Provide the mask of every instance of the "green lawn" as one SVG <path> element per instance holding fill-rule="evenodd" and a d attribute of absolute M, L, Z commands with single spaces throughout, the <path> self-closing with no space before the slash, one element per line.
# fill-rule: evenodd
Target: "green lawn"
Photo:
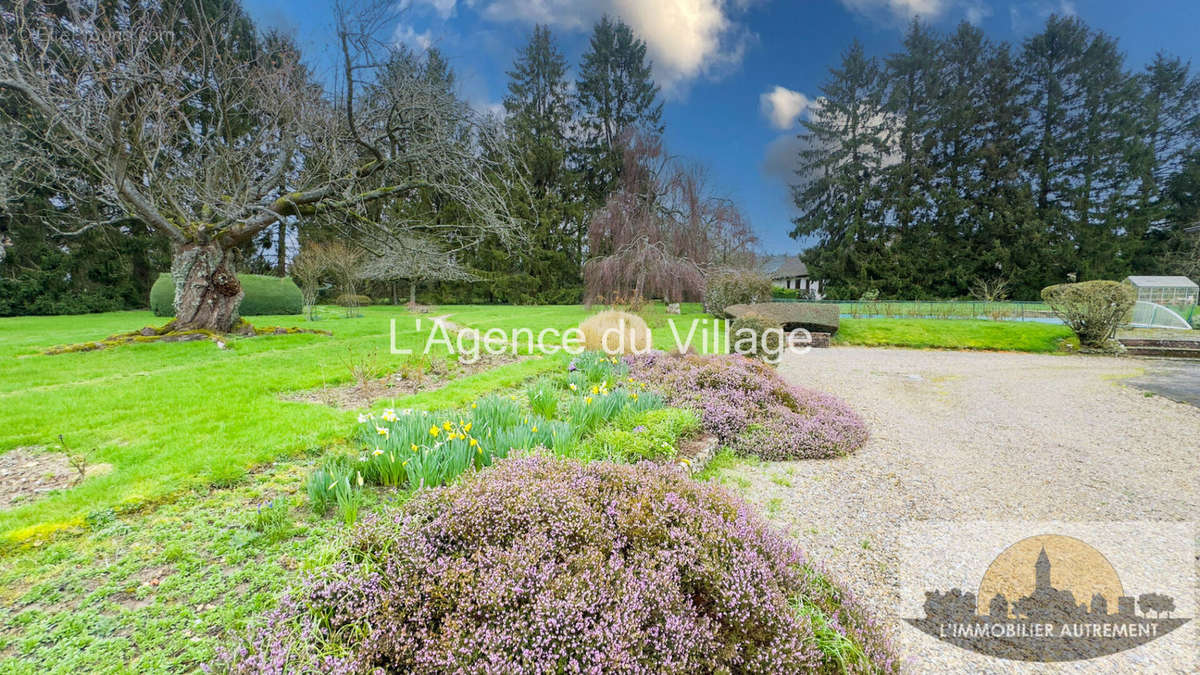
<path fill-rule="evenodd" d="M 148 312 L 123 312 L 94 315 L 0 319 L 0 452 L 22 446 L 57 446 L 59 433 L 74 450 L 92 450 L 89 462 L 113 464 L 112 473 L 91 478 L 78 487 L 0 513 L 0 538 L 19 543 L 83 524 L 88 515 L 103 509 L 134 510 L 198 485 L 227 485 L 255 466 L 338 442 L 352 429 L 355 413 L 313 404 L 281 401 L 280 394 L 353 381 L 348 364 L 374 351 L 381 366 L 395 369 L 408 357 L 389 354 L 391 320 L 396 322 L 396 347 L 421 349 L 430 326 L 430 315 L 412 315 L 400 307 L 370 307 L 360 317 L 347 319 L 339 308 L 322 308 L 323 320 L 309 323 L 300 317 L 255 317 L 254 324 L 309 327 L 332 331 L 333 337 L 310 334 L 282 335 L 233 340 L 224 352 L 210 342 L 135 344 L 100 351 L 43 355 L 46 347 L 96 340 L 115 333 L 163 323 Z M 566 328 L 577 324 L 589 313 L 581 306 L 528 307 L 455 306 L 438 309 L 460 325 L 483 328 Z M 438 391 L 411 396 L 402 405 L 434 409 L 461 405 L 485 392 L 515 384 L 553 365 L 547 360 L 518 363 L 462 379 Z M 652 325 L 665 325 L 665 312 L 660 305 L 643 312 Z M 664 347 L 671 341 L 669 329 L 655 331 L 655 341 Z M 682 321 L 701 317 L 694 305 Z"/>
<path fill-rule="evenodd" d="M 840 329 L 833 339 L 836 345 L 891 346 L 918 348 L 1017 351 L 1050 353 L 1060 351 L 1064 342 L 1074 342 L 1071 330 L 1063 325 L 1033 322 L 973 320 L 872 318 L 868 319 L 842 319 Z"/>
<path fill-rule="evenodd" d="M 311 323 L 297 317 L 256 317 L 255 324 L 312 327 L 332 331 L 333 337 L 304 334 L 234 340 L 225 352 L 209 342 L 130 345 L 101 351 L 45 356 L 48 346 L 83 342 L 161 322 L 146 312 L 0 319 L 0 452 L 27 445 L 55 447 L 60 432 L 74 450 L 96 448 L 89 461 L 113 464 L 113 473 L 92 478 L 78 487 L 0 513 L 0 533 L 9 543 L 0 550 L 0 673 L 81 672 L 176 672 L 196 669 L 272 605 L 301 570 L 323 564 L 344 531 L 339 520 L 313 515 L 303 491 L 306 478 L 330 448 L 337 450 L 356 426 L 355 412 L 280 400 L 280 394 L 352 381 L 347 363 L 374 350 L 383 368 L 397 368 L 407 357 L 389 354 L 389 325 L 396 319 L 398 348 L 422 345 L 431 316 L 409 314 L 402 308 L 372 307 L 350 320 L 337 308 L 322 308 L 323 320 Z M 1050 350 L 1068 333 L 1060 326 L 973 321 L 844 319 L 838 344 L 897 344 L 926 347 Z M 441 389 L 375 405 L 434 409 L 461 406 L 486 392 L 509 388 L 562 362 L 552 358 L 513 364 L 458 380 Z M 434 310 L 459 324 L 477 328 L 568 328 L 590 314 L 580 306 L 538 307 L 451 306 Z M 713 321 L 692 304 L 681 317 L 667 316 L 661 304 L 641 312 L 654 331 L 656 347 L 670 348 L 675 340 L 667 322 L 674 319 L 684 333 L 691 320 Z M 265 529 L 256 521 L 259 506 L 274 499 L 286 513 L 278 527 Z M 369 508 L 404 496 L 403 491 L 368 490 Z M 709 476 L 732 460 L 724 453 L 706 471 Z M 47 536 L 69 528 L 71 537 Z"/>

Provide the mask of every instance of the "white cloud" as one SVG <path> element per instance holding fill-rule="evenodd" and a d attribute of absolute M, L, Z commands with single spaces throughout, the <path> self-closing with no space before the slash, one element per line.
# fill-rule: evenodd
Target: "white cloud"
<path fill-rule="evenodd" d="M 851 11 L 870 16 L 876 16 L 882 13 L 889 14 L 893 17 L 905 20 L 918 16 L 930 20 L 938 18 L 947 10 L 951 0 L 840 0 L 841 4 Z"/>
<path fill-rule="evenodd" d="M 798 117 L 811 106 L 812 100 L 802 93 L 777 85 L 769 92 L 760 95 L 760 108 L 776 129 L 788 129 L 794 125 Z"/>
<path fill-rule="evenodd" d="M 403 44 L 423 51 L 429 49 L 433 42 L 431 31 L 427 30 L 418 33 L 412 26 L 402 23 L 397 25 L 393 33 L 393 41 L 397 44 Z"/>
<path fill-rule="evenodd" d="M 762 164 L 762 170 L 765 175 L 778 181 L 785 186 L 794 184 L 798 181 L 799 153 L 807 144 L 798 135 L 789 133 L 778 136 L 769 143 L 766 147 Z"/>
<path fill-rule="evenodd" d="M 844 7 L 853 12 L 881 21 L 898 25 L 904 25 L 913 18 L 918 17 L 928 21 L 935 21 L 955 10 L 961 10 L 963 17 L 972 24 L 978 24 L 985 18 L 992 14 L 992 9 L 987 5 L 985 0 L 839 0 Z"/>
<path fill-rule="evenodd" d="M 1022 34 L 1040 30 L 1051 15 L 1055 14 L 1068 17 L 1077 15 L 1073 0 L 1036 0 L 1029 2 L 1014 4 L 1009 7 L 1010 20 L 1012 29 L 1015 33 Z"/>
<path fill-rule="evenodd" d="M 717 77 L 740 63 L 753 34 L 733 17 L 758 0 L 465 0 L 471 4 L 481 6 L 484 17 L 496 21 L 517 21 L 530 24 L 542 23 L 570 31 L 587 31 L 604 14 L 620 17 L 646 42 L 648 54 L 654 64 L 655 78 L 667 95 L 676 95 L 685 90 L 687 82 L 700 76 Z"/>
<path fill-rule="evenodd" d="M 457 4 L 456 0 L 402 0 L 401 4 L 402 8 L 422 5 L 427 6 L 443 19 L 447 19 L 453 14 Z"/>

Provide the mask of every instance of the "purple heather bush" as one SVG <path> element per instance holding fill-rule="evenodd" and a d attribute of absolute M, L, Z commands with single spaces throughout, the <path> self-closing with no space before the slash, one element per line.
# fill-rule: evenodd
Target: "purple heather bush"
<path fill-rule="evenodd" d="M 868 433 L 864 422 L 846 403 L 831 395 L 789 385 L 768 366 L 740 355 L 699 356 L 651 352 L 626 358 L 632 377 L 652 384 L 665 396 L 668 405 L 692 408 L 700 413 L 703 427 L 738 454 L 753 456 L 766 460 L 785 460 L 836 457 L 854 452 L 866 442 Z"/>
<path fill-rule="evenodd" d="M 899 666 L 882 628 L 847 592 L 810 564 L 788 539 L 773 531 L 749 505 L 715 485 L 692 482 L 679 468 L 646 462 L 631 466 L 605 462 L 581 463 L 537 456 L 504 460 L 462 484 L 419 492 L 406 506 L 368 517 L 353 530 L 339 556 L 289 595 L 250 639 L 213 666 L 218 670 L 252 674 L 316 671 L 448 673 L 671 673 L 896 672 Z"/>

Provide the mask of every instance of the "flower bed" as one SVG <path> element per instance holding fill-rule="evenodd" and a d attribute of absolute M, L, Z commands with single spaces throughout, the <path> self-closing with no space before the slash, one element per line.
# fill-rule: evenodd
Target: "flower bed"
<path fill-rule="evenodd" d="M 391 672 L 730 672 L 897 671 L 896 658 L 881 629 L 844 590 L 807 564 L 802 553 L 772 529 L 746 504 L 715 485 L 691 482 L 679 468 L 645 462 L 632 466 L 601 462 L 587 464 L 535 457 L 506 460 L 456 486 L 419 492 L 405 507 L 369 517 L 353 531 L 332 565 L 312 574 L 243 645 L 217 666 L 235 672 L 274 673 L 307 671 L 364 672 L 378 668 Z"/>
<path fill-rule="evenodd" d="M 825 458 L 848 454 L 860 448 L 869 436 L 863 420 L 846 404 L 835 396 L 788 385 L 768 366 L 738 355 L 711 356 L 671 355 L 661 352 L 625 357 L 632 377 L 652 384 L 666 399 L 669 405 L 693 408 L 701 414 L 703 428 L 739 454 L 774 460 Z"/>

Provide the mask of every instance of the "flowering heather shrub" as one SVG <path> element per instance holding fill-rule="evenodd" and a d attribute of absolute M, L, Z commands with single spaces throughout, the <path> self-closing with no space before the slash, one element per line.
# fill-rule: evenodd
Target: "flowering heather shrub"
<path fill-rule="evenodd" d="M 660 352 L 625 357 L 633 377 L 653 384 L 666 398 L 668 405 L 688 407 L 700 412 L 704 429 L 739 454 L 756 456 L 766 460 L 780 460 L 833 457 L 854 452 L 866 442 L 869 435 L 864 422 L 846 403 L 831 395 L 788 385 L 768 366 L 739 355 L 706 356 L 688 355 L 670 355 Z"/>
<path fill-rule="evenodd" d="M 678 469 L 646 462 L 633 466 L 602 462 L 586 464 L 530 456 L 505 460 L 463 484 L 420 493 L 403 508 L 366 518 L 352 533 L 341 555 L 288 597 L 244 646 L 225 656 L 216 668 L 240 673 L 331 672 L 500 673 L 604 672 L 705 673 L 784 673 L 824 671 L 895 672 L 898 664 L 882 630 L 845 591 L 811 566 L 789 540 L 770 529 L 749 505 L 715 485 L 692 482 Z"/>

